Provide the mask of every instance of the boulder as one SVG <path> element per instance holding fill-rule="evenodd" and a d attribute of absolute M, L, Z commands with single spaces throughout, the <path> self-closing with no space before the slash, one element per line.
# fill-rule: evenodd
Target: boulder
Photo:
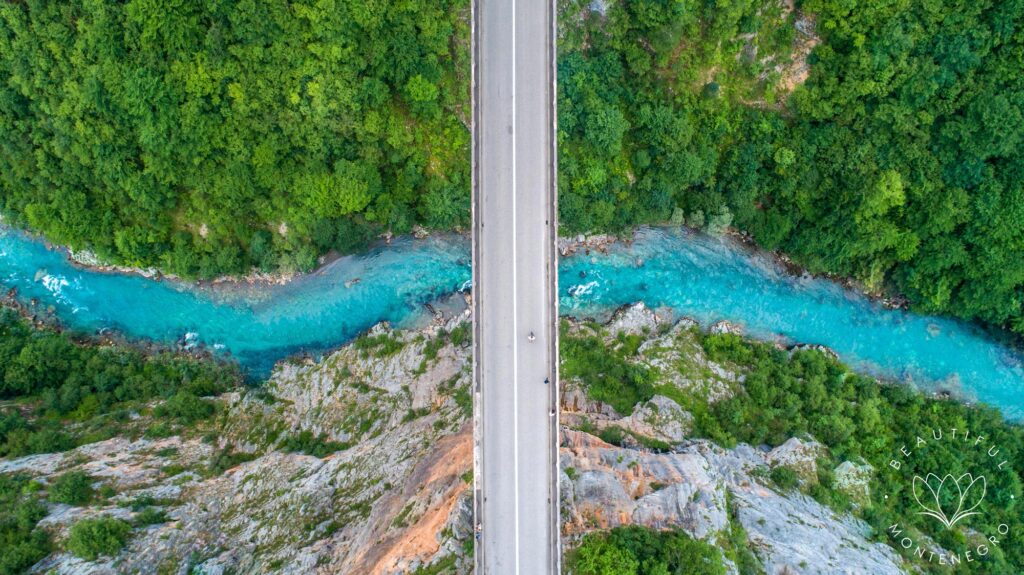
<path fill-rule="evenodd" d="M 870 501 L 870 483 L 875 469 L 868 463 L 857 464 L 847 460 L 842 463 L 834 470 L 835 482 L 835 487 L 843 491 L 859 504 L 863 505 Z"/>
<path fill-rule="evenodd" d="M 805 441 L 794 437 L 768 452 L 765 457 L 765 462 L 772 466 L 785 466 L 794 470 L 804 481 L 817 482 L 817 459 L 827 453 L 827 449 L 819 443 L 813 440 Z"/>
<path fill-rule="evenodd" d="M 655 395 L 649 401 L 637 404 L 631 415 L 616 422 L 616 424 L 637 434 L 650 437 L 671 443 L 677 443 L 683 441 L 692 427 L 693 416 L 684 410 L 674 401 L 667 397 L 660 395 Z"/>
<path fill-rule="evenodd" d="M 622 333 L 628 335 L 642 335 L 654 332 L 661 323 L 660 318 L 642 302 L 628 304 L 620 307 L 613 314 L 608 324 L 608 330 L 610 334 L 615 335 Z"/>

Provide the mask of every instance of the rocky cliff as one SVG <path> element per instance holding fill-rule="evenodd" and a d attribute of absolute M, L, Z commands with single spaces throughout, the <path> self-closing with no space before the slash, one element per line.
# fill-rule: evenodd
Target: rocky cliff
<path fill-rule="evenodd" d="M 136 529 L 130 544 L 116 558 L 87 563 L 67 553 L 56 554 L 36 566 L 35 572 L 80 573 L 407 573 L 430 563 L 462 574 L 469 571 L 464 548 L 470 544 L 471 509 L 468 490 L 472 463 L 467 342 L 452 343 L 449 333 L 465 318 L 456 318 L 446 328 L 438 325 L 421 331 L 393 332 L 384 325 L 319 362 L 282 363 L 263 387 L 221 396 L 221 414 L 186 437 L 109 439 L 61 454 L 33 456 L 0 463 L 0 472 L 29 472 L 45 486 L 67 471 L 83 471 L 110 494 L 90 507 L 52 506 L 44 524 L 61 538 L 73 522 L 85 517 L 107 514 L 131 521 L 133 502 L 150 501 L 166 513 L 166 522 Z M 323 457 L 306 454 L 320 444 L 332 452 Z M 305 442 L 294 440 L 308 431 Z"/>
<path fill-rule="evenodd" d="M 473 540 L 469 488 L 472 478 L 470 352 L 465 315 L 420 331 L 393 331 L 384 325 L 319 361 L 283 362 L 264 385 L 220 396 L 218 416 L 181 436 L 112 438 L 63 453 L 0 461 L 0 472 L 30 473 L 45 490 L 59 474 L 84 470 L 106 494 L 90 506 L 50 505 L 46 525 L 60 543 L 70 525 L 83 517 L 110 515 L 132 521 L 140 512 L 140 501 L 165 511 L 165 521 L 135 528 L 129 545 L 115 557 L 87 563 L 65 552 L 53 554 L 34 568 L 37 573 L 469 573 Z M 837 514 L 795 489 L 779 489 L 766 475 L 779 464 L 798 470 L 814 465 L 818 446 L 808 437 L 771 449 L 741 444 L 730 450 L 690 436 L 692 416 L 674 399 L 659 393 L 624 416 L 587 396 L 580 381 L 564 381 L 561 480 L 565 545 L 571 549 L 586 532 L 631 524 L 660 528 L 678 527 L 723 549 L 726 565 L 734 573 L 736 553 L 748 553 L 769 573 L 902 573 L 900 559 L 890 548 L 870 540 L 866 526 L 848 515 Z M 709 360 L 691 338 L 695 325 L 637 305 L 623 310 L 599 330 L 610 346 L 621 333 L 640 339 L 634 359 L 655 372 L 671 393 L 725 398 L 741 384 L 744 376 Z M 597 437 L 612 428 L 626 432 L 616 446 Z M 589 328 L 573 322 L 569 332 Z"/>

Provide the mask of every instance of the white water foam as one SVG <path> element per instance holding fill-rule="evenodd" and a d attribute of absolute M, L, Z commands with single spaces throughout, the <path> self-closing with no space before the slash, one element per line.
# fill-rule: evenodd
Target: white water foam
<path fill-rule="evenodd" d="M 589 294 L 600 284 L 596 281 L 592 281 L 587 283 L 573 286 L 568 290 L 569 295 L 575 298 L 581 297 Z"/>

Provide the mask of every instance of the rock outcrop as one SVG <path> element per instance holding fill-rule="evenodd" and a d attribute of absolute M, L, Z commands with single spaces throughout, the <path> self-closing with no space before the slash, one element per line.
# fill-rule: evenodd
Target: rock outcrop
<path fill-rule="evenodd" d="M 627 525 L 642 525 L 658 528 L 680 527 L 695 538 L 720 543 L 735 520 L 746 533 L 749 545 L 768 573 L 830 575 L 841 573 L 902 574 L 901 560 L 892 548 L 870 540 L 867 525 L 849 515 L 839 515 L 800 492 L 779 493 L 757 471 L 771 466 L 771 454 L 742 444 L 729 451 L 704 440 L 695 441 L 670 453 L 654 453 L 616 447 L 581 432 L 565 431 L 561 451 L 564 530 L 570 544 L 575 536 L 592 530 Z"/>
<path fill-rule="evenodd" d="M 764 457 L 765 462 L 771 466 L 785 466 L 796 472 L 803 480 L 817 482 L 817 459 L 827 453 L 826 449 L 820 444 L 812 440 L 806 441 L 793 437 L 770 451 Z"/>

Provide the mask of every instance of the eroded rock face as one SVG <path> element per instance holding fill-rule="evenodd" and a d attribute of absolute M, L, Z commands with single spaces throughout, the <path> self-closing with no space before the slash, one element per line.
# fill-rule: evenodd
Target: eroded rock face
<path fill-rule="evenodd" d="M 675 402 L 667 397 L 660 395 L 655 395 L 647 402 L 638 404 L 631 415 L 615 423 L 637 434 L 657 439 L 671 443 L 679 443 L 685 439 L 692 426 L 693 417 L 690 413 L 685 411 Z"/>
<path fill-rule="evenodd" d="M 725 492 L 718 488 L 706 460 L 696 454 L 655 454 L 642 451 L 615 447 L 585 433 L 567 430 L 563 432 L 561 454 L 563 500 L 568 503 L 563 517 L 565 533 L 572 534 L 597 529 L 636 524 L 659 528 L 681 526 L 688 532 L 700 538 L 711 536 L 721 531 L 727 523 Z"/>
<path fill-rule="evenodd" d="M 564 431 L 561 451 L 564 533 L 570 546 L 576 537 L 589 531 L 627 525 L 642 525 L 657 528 L 680 527 L 693 537 L 717 543 L 730 527 L 730 510 L 747 534 L 748 541 L 768 573 L 816 574 L 863 573 L 894 575 L 903 573 L 899 556 L 888 546 L 870 541 L 867 525 L 849 515 L 840 516 L 798 491 L 780 493 L 768 485 L 763 472 L 771 463 L 772 454 L 743 444 L 728 451 L 701 439 L 670 453 L 661 454 L 616 447 L 582 432 Z"/>
<path fill-rule="evenodd" d="M 835 470 L 835 486 L 848 494 L 856 504 L 864 504 L 870 501 L 870 482 L 875 469 L 868 463 L 859 464 L 849 461 L 844 461 Z"/>
<path fill-rule="evenodd" d="M 892 548 L 884 544 L 870 541 L 870 531 L 866 524 L 848 514 L 839 515 L 798 491 L 780 493 L 752 475 L 752 471 L 768 464 L 768 455 L 761 451 L 742 444 L 733 450 L 725 450 L 704 441 L 695 445 L 716 471 L 720 473 L 735 505 L 735 515 L 747 534 L 749 543 L 763 564 L 767 573 L 786 573 L 814 575 L 871 573 L 881 575 L 896 575 L 904 573 L 901 567 L 902 561 Z"/>
<path fill-rule="evenodd" d="M 135 531 L 129 546 L 110 562 L 84 562 L 66 554 L 53 555 L 37 566 L 36 572 L 85 573 L 186 573 L 193 572 L 377 574 L 405 573 L 440 560 L 448 560 L 457 574 L 471 572 L 471 561 L 462 556 L 464 542 L 472 535 L 469 490 L 472 462 L 472 431 L 467 410 L 470 348 L 444 343 L 428 359 L 424 347 L 443 334 L 436 328 L 394 333 L 384 324 L 370 334 L 389 339 L 389 352 L 346 346 L 317 364 L 303 362 L 279 365 L 271 380 L 259 392 L 227 394 L 220 399 L 225 411 L 214 442 L 178 437 L 156 440 L 111 439 L 64 453 L 0 462 L 0 471 L 30 472 L 45 482 L 66 471 L 81 470 L 119 491 L 107 504 L 87 507 L 54 506 L 43 524 L 62 537 L 71 523 L 86 516 L 111 515 L 130 520 L 136 513 L 122 505 L 144 495 L 153 496 L 170 521 Z M 323 457 L 283 451 L 281 440 L 302 431 L 352 445 Z M 208 473 L 213 458 L 224 449 L 249 453 L 255 458 L 222 472 Z M 446 326 L 454 329 L 465 316 Z"/>

